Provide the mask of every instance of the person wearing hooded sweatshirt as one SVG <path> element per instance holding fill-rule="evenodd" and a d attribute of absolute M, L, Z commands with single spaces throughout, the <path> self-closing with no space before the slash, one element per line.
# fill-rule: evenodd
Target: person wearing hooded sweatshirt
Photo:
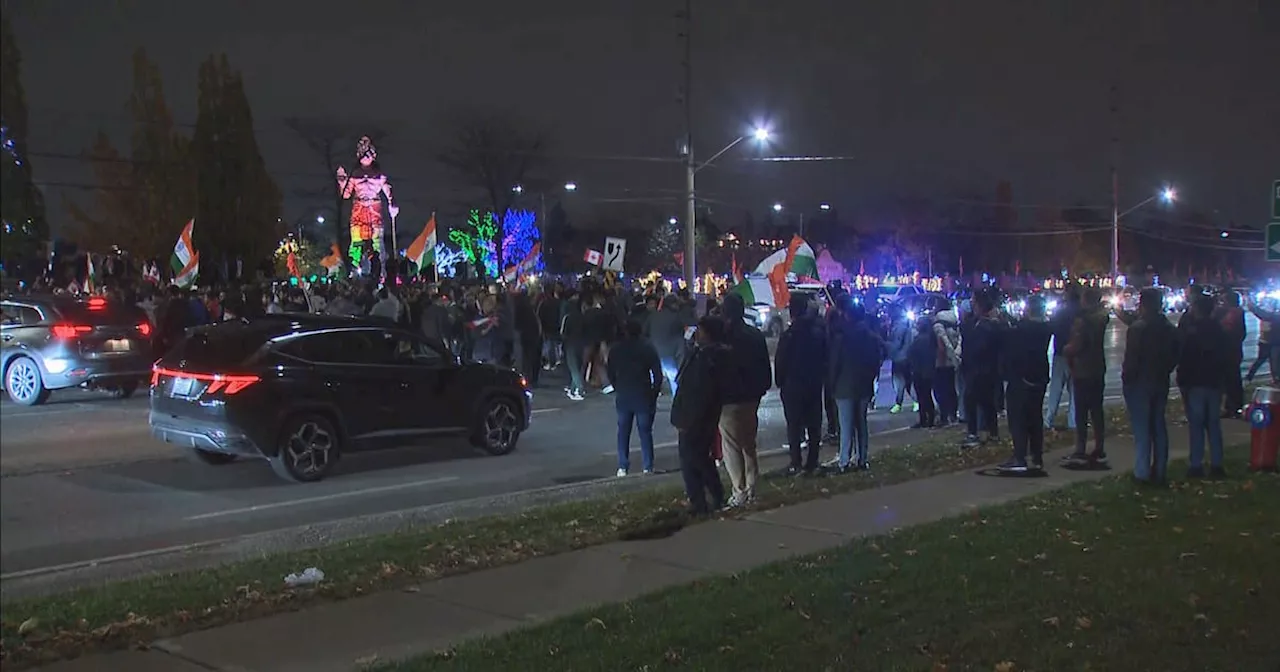
<path fill-rule="evenodd" d="M 938 403 L 938 427 L 944 427 L 957 421 L 959 402 L 956 381 L 956 374 L 962 358 L 962 345 L 958 314 L 954 308 L 948 307 L 937 314 L 932 326 L 937 343 L 937 355 L 933 387 Z"/>
<path fill-rule="evenodd" d="M 789 475 L 812 474 L 818 469 L 824 399 L 824 389 L 828 376 L 828 344 L 826 327 L 811 307 L 809 300 L 801 294 L 795 294 L 790 297 L 789 308 L 792 322 L 780 338 L 776 348 L 774 367 L 775 382 L 779 388 L 785 417 L 790 455 Z M 801 448 L 807 437 L 808 456 L 802 461 Z"/>
<path fill-rule="evenodd" d="M 730 501 L 730 506 L 742 506 L 753 499 L 759 472 L 757 453 L 758 411 L 761 400 L 772 385 L 772 369 L 765 337 L 757 328 L 744 322 L 745 303 L 741 295 L 732 292 L 724 298 L 722 312 L 726 327 L 726 343 L 729 347 L 728 359 L 730 384 L 725 392 L 719 426 L 722 439 L 723 461 L 730 476 L 733 492 Z"/>
<path fill-rule="evenodd" d="M 1076 443 L 1074 452 L 1063 459 L 1064 464 L 1105 463 L 1105 415 L 1103 407 L 1106 367 L 1104 348 L 1106 330 L 1110 317 L 1101 302 L 1101 293 L 1095 288 L 1089 288 L 1083 293 L 1080 312 L 1074 321 L 1071 335 L 1065 350 L 1069 363 L 1073 385 L 1072 395 L 1076 405 Z M 1087 452 L 1086 448 L 1090 426 L 1093 428 L 1093 452 Z"/>
<path fill-rule="evenodd" d="M 887 334 L 886 344 L 891 365 L 891 373 L 895 394 L 895 401 L 890 410 L 891 415 L 902 411 L 902 404 L 909 395 L 915 402 L 913 411 L 919 411 L 919 394 L 913 389 L 911 368 L 908 353 L 914 334 L 914 326 L 901 306 L 894 305 L 890 312 L 890 323 Z"/>
<path fill-rule="evenodd" d="M 724 379 L 727 369 L 727 348 L 724 344 L 724 323 L 718 318 L 708 316 L 699 321 L 695 334 L 694 345 L 682 363 L 678 375 L 677 392 L 672 402 L 670 420 L 678 432 L 678 453 L 691 514 L 701 516 L 722 508 L 725 504 L 724 491 L 713 456 L 725 387 Z M 711 499 L 710 506 L 707 500 L 708 493 Z"/>
<path fill-rule="evenodd" d="M 1068 360 L 1065 351 L 1075 320 L 1080 308 L 1080 298 L 1078 289 L 1074 286 L 1067 289 L 1063 300 L 1050 321 L 1053 332 L 1053 357 L 1051 365 L 1051 375 L 1047 403 L 1044 412 L 1044 428 L 1052 430 L 1064 390 L 1068 398 L 1068 430 L 1074 430 L 1076 426 L 1075 415 L 1075 399 L 1071 392 L 1072 384 Z"/>
<path fill-rule="evenodd" d="M 1134 478 L 1140 482 L 1157 484 L 1165 481 L 1169 456 L 1169 442 L 1166 415 L 1170 375 L 1179 362 L 1179 341 L 1176 329 L 1164 314 L 1163 295 L 1160 289 L 1148 288 L 1140 293 L 1138 312 L 1135 317 L 1121 311 L 1120 318 L 1127 326 L 1125 355 L 1122 364 L 1122 389 L 1135 441 Z"/>
<path fill-rule="evenodd" d="M 854 468 L 865 470 L 869 468 L 869 431 L 867 416 L 874 390 L 874 382 L 885 358 L 886 348 L 882 339 L 867 323 L 865 309 L 851 301 L 841 307 L 841 324 L 835 341 L 831 344 L 830 359 L 832 392 L 837 405 L 840 431 L 839 470 L 844 472 Z"/>
<path fill-rule="evenodd" d="M 1041 411 L 1050 375 L 1048 351 L 1053 329 L 1045 316 L 1045 299 L 1035 294 L 1027 300 L 1024 316 L 1005 332 L 1002 339 L 1001 366 L 1003 377 L 1007 384 L 1006 396 L 1009 430 L 1013 440 L 1013 457 L 999 467 L 1003 470 L 1019 472 L 1043 469 L 1044 428 L 1041 416 Z"/>
<path fill-rule="evenodd" d="M 658 352 L 664 376 L 668 382 L 673 398 L 677 390 L 677 375 L 682 355 L 686 345 L 685 330 L 690 324 L 688 316 L 681 309 L 681 301 L 674 295 L 667 295 L 660 303 L 659 308 L 643 323 L 644 335 L 653 345 Z"/>
<path fill-rule="evenodd" d="M 1223 438 L 1219 411 L 1225 383 L 1223 373 L 1233 359 L 1232 349 L 1234 345 L 1220 322 L 1213 317 L 1213 298 L 1203 295 L 1195 295 L 1188 310 L 1177 326 L 1181 349 L 1176 378 L 1184 403 L 1190 437 L 1190 447 L 1188 477 L 1205 477 L 1204 460 L 1206 436 L 1209 444 L 1210 475 L 1219 478 L 1225 476 L 1223 463 L 1224 451 Z"/>
<path fill-rule="evenodd" d="M 1243 346 L 1247 336 L 1247 329 L 1240 294 L 1235 291 L 1227 291 L 1221 297 L 1222 305 L 1214 312 L 1214 317 L 1220 321 L 1228 338 L 1230 360 L 1224 370 L 1225 381 L 1223 418 L 1238 418 L 1242 416 L 1245 403 L 1241 369 L 1244 357 Z"/>

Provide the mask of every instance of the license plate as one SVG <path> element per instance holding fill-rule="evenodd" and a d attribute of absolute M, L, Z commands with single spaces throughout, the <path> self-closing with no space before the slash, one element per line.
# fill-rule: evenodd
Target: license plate
<path fill-rule="evenodd" d="M 127 339 L 110 339 L 105 341 L 104 347 L 107 352 L 125 352 L 131 350 L 131 342 Z"/>
<path fill-rule="evenodd" d="M 194 378 L 188 378 L 178 377 L 173 380 L 171 391 L 171 396 L 178 397 L 187 397 L 191 396 L 196 382 Z"/>

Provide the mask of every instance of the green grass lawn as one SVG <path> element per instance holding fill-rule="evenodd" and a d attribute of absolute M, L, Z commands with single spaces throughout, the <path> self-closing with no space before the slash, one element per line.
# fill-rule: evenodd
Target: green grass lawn
<path fill-rule="evenodd" d="M 1065 672 L 1069 670 L 1277 672 L 1280 661 L 1280 477 L 1247 474 L 1237 458 L 1228 481 L 1178 481 L 1165 490 L 1134 486 L 1125 475 L 1075 486 L 1014 503 L 856 543 L 837 551 L 781 563 L 733 577 L 708 580 L 617 605 L 612 605 L 386 668 L 398 672 L 449 670 L 607 671 L 642 670 L 976 670 Z"/>

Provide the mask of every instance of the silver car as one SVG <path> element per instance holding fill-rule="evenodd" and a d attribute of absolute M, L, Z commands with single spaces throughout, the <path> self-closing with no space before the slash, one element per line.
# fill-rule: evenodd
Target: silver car
<path fill-rule="evenodd" d="M 24 296 L 4 298 L 0 303 L 0 369 L 3 373 L 4 388 L 11 400 L 24 405 L 36 405 L 45 402 L 53 390 L 77 387 L 107 390 L 122 398 L 131 396 L 149 375 L 153 359 L 151 343 L 152 326 L 141 309 L 131 305 L 113 303 L 101 298 L 82 299 L 58 296 Z"/>

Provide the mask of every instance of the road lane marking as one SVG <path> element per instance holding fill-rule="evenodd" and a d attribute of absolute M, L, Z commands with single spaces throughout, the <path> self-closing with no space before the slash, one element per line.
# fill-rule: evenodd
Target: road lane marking
<path fill-rule="evenodd" d="M 544 413 L 559 411 L 563 410 L 563 407 L 553 407 L 551 408 L 544 408 L 534 409 L 530 412 L 534 415 Z"/>
<path fill-rule="evenodd" d="M 404 483 L 354 490 L 345 491 L 324 495 L 217 511 L 186 517 L 183 521 L 194 521 L 238 515 L 262 511 L 308 504 L 325 502 L 350 497 L 389 492 L 427 485 L 437 484 L 460 480 L 455 476 L 449 476 Z"/>

